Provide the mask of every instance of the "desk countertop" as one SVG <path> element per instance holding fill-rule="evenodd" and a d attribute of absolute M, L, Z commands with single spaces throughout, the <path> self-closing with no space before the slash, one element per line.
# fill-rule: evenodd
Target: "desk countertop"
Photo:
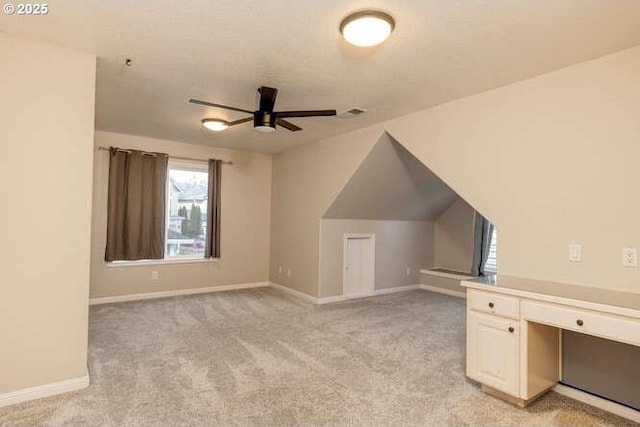
<path fill-rule="evenodd" d="M 500 275 L 495 275 L 462 281 L 462 286 L 527 297 L 527 294 L 540 294 L 553 297 L 611 306 L 640 311 L 640 293 L 623 292 L 614 290 L 537 280 Z"/>

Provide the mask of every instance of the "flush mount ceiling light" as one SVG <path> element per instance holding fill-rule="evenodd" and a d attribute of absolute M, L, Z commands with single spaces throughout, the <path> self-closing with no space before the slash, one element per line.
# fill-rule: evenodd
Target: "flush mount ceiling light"
<path fill-rule="evenodd" d="M 384 12 L 367 10 L 354 13 L 344 18 L 340 25 L 340 32 L 347 42 L 357 46 L 364 47 L 373 46 L 381 43 L 389 37 L 394 28 L 395 23 L 392 17 Z"/>
<path fill-rule="evenodd" d="M 222 131 L 226 129 L 229 125 L 227 121 L 220 119 L 208 118 L 201 121 L 203 126 L 204 127 L 212 131 Z"/>

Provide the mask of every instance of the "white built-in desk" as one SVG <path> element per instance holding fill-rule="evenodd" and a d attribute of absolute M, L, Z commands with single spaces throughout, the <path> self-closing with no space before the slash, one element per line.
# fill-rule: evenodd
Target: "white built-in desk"
<path fill-rule="evenodd" d="M 498 275 L 460 282 L 467 288 L 467 376 L 482 383 L 484 391 L 524 406 L 554 386 L 561 378 L 561 328 L 633 345 L 640 346 L 640 294 L 504 276 Z"/>

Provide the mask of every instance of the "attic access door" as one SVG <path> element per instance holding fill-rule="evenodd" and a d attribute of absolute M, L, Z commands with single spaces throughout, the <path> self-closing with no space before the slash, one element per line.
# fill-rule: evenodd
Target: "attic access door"
<path fill-rule="evenodd" d="M 357 234 L 349 233 L 344 235 L 343 256 L 343 295 L 347 298 L 353 298 L 373 295 L 374 291 L 375 263 L 375 234 Z"/>

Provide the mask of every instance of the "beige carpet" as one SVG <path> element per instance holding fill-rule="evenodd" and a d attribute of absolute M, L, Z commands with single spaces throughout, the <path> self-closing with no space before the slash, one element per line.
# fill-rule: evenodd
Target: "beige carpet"
<path fill-rule="evenodd" d="M 632 424 L 626 421 L 550 392 L 524 411 L 481 393 L 477 385 L 464 377 L 465 308 L 463 300 L 424 291 L 414 291 L 317 307 L 269 288 L 258 289 L 99 306 L 91 309 L 89 359 L 91 386 L 79 392 L 0 409 L 0 425 L 174 426 L 185 425 L 439 425 L 475 426 L 568 425 L 584 426 Z"/>

